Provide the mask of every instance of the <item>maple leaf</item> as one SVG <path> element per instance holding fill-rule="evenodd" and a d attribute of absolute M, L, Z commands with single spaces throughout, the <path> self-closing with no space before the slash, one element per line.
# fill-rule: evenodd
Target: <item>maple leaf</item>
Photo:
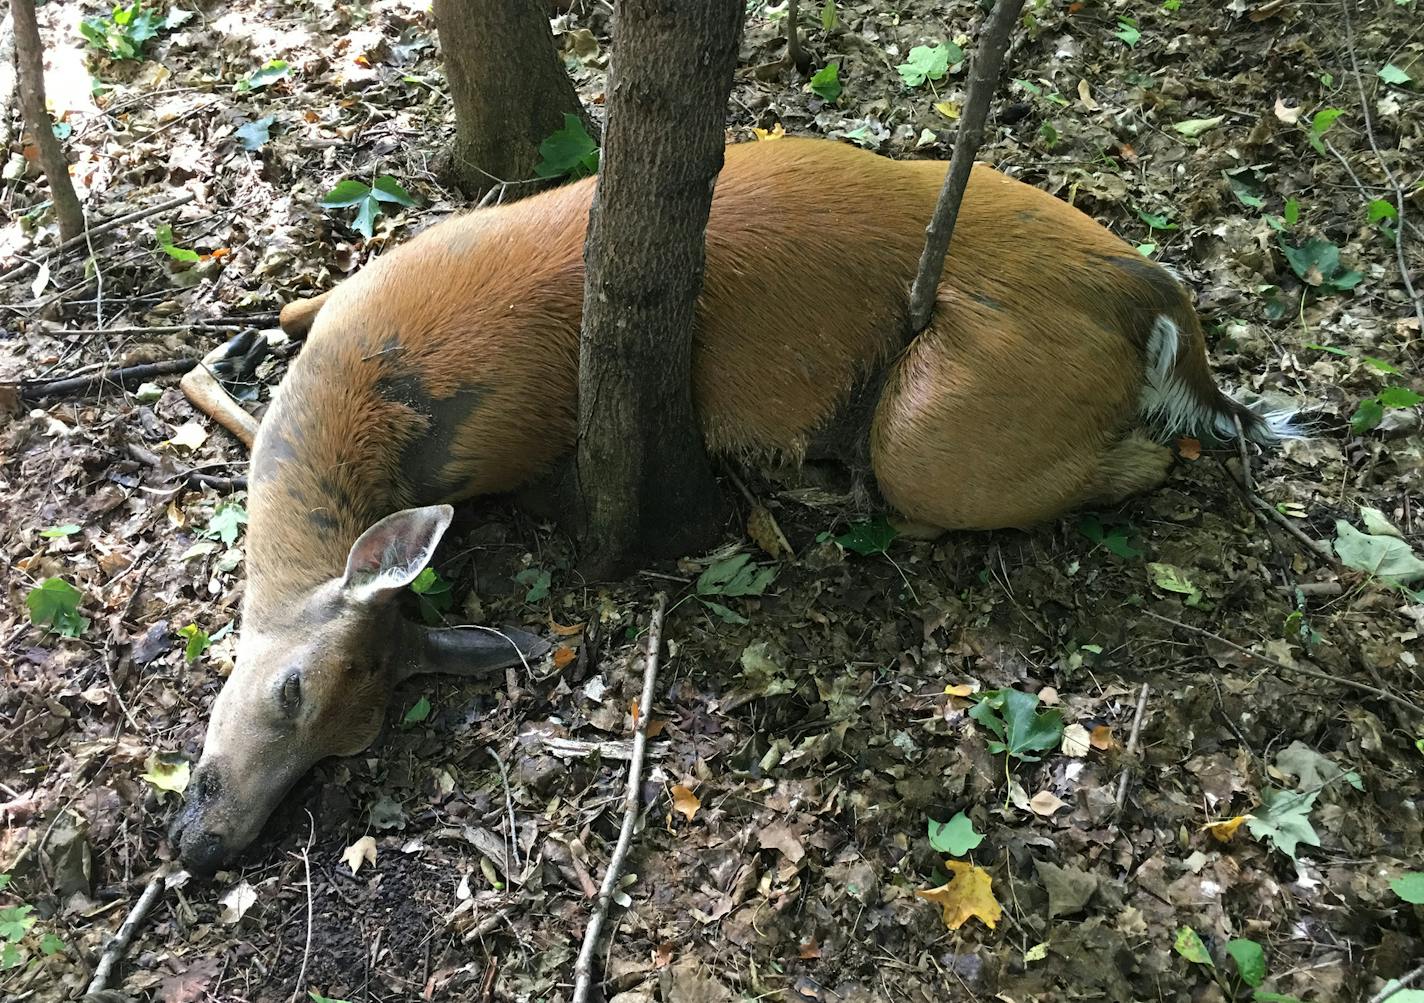
<path fill-rule="evenodd" d="M 689 788 L 680 784 L 674 786 L 671 791 L 673 799 L 673 809 L 683 815 L 690 822 L 694 819 L 701 806 L 701 802 Z"/>
<path fill-rule="evenodd" d="M 363 865 L 367 863 L 374 864 L 377 858 L 377 848 L 375 840 L 372 836 L 366 835 L 347 847 L 341 858 L 350 868 L 353 875 L 357 874 Z"/>
<path fill-rule="evenodd" d="M 1002 915 L 1002 908 L 991 892 L 992 877 L 988 872 L 970 863 L 950 860 L 945 863 L 954 876 L 947 884 L 928 890 L 917 890 L 917 896 L 938 904 L 943 908 L 943 921 L 948 929 L 955 930 L 970 918 L 977 917 L 992 930 Z"/>

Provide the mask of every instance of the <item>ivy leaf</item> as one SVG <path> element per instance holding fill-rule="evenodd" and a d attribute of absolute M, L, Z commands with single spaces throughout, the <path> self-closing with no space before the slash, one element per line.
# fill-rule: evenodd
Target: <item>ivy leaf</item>
<path fill-rule="evenodd" d="M 1384 407 L 1377 398 L 1372 397 L 1360 401 L 1349 420 L 1351 430 L 1358 435 L 1363 435 L 1378 426 L 1384 417 Z"/>
<path fill-rule="evenodd" d="M 1417 905 L 1424 904 L 1424 872 L 1408 872 L 1398 877 L 1390 880 L 1390 886 L 1400 898 L 1409 903 Z"/>
<path fill-rule="evenodd" d="M 599 146 L 587 132 L 582 120 L 576 115 L 565 113 L 563 128 L 553 133 L 539 145 L 541 159 L 533 171 L 538 178 L 549 178 L 568 176 L 574 178 L 589 176 L 597 172 L 599 164 Z"/>
<path fill-rule="evenodd" d="M 1397 216 L 1397 207 L 1386 199 L 1376 199 L 1369 202 L 1367 220 L 1371 223 L 1376 223 L 1386 220 L 1394 220 Z"/>
<path fill-rule="evenodd" d="M 890 544 L 899 534 L 882 514 L 873 519 L 851 524 L 847 532 L 835 538 L 835 542 L 842 547 L 862 556 L 869 556 L 886 553 Z"/>
<path fill-rule="evenodd" d="M 81 591 L 62 579 L 57 577 L 48 579 L 39 586 L 30 590 L 26 596 L 26 604 L 30 611 L 31 622 L 66 637 L 78 637 L 89 627 L 90 620 L 77 611 L 84 595 Z"/>
<path fill-rule="evenodd" d="M 1402 86 L 1409 84 L 1411 80 L 1409 73 L 1392 63 L 1386 63 L 1377 73 L 1380 80 L 1387 84 Z"/>
<path fill-rule="evenodd" d="M 1277 789 L 1267 789 L 1262 792 L 1262 803 L 1253 813 L 1253 817 L 1247 823 L 1248 830 L 1258 839 L 1264 839 L 1294 862 L 1299 842 L 1315 847 L 1320 845 L 1319 838 L 1309 820 L 1309 815 L 1319 792 L 1300 793 Z"/>
<path fill-rule="evenodd" d="M 237 502 L 225 502 L 216 507 L 206 529 L 201 531 L 200 535 L 212 539 L 218 539 L 226 545 L 230 546 L 236 541 L 242 526 L 247 523 L 248 517 L 245 508 Z"/>
<path fill-rule="evenodd" d="M 263 89 L 289 76 L 290 70 L 289 64 L 284 60 L 277 59 L 269 61 L 258 69 L 251 72 L 236 85 L 236 89 L 240 92 L 248 92 Z"/>
<path fill-rule="evenodd" d="M 712 563 L 698 578 L 695 589 L 698 596 L 723 596 L 732 597 L 763 594 L 776 574 L 776 567 L 760 568 L 751 562 L 751 555 L 743 553 Z"/>
<path fill-rule="evenodd" d="M 370 193 L 370 188 L 364 184 L 353 179 L 347 179 L 340 182 L 324 195 L 319 203 L 322 208 L 344 208 L 356 205 L 368 197 Z"/>
<path fill-rule="evenodd" d="M 1241 979 L 1248 987 L 1256 988 L 1264 981 L 1267 969 L 1264 951 L 1260 944 L 1250 939 L 1239 938 L 1228 941 L 1226 951 L 1235 964 Z"/>
<path fill-rule="evenodd" d="M 897 66 L 897 70 L 906 86 L 913 88 L 921 86 L 928 80 L 937 81 L 945 77 L 950 66 L 957 64 L 964 59 L 963 49 L 951 42 L 929 46 L 916 46 L 911 49 L 907 61 Z"/>
<path fill-rule="evenodd" d="M 191 664 L 211 646 L 211 637 L 196 624 L 190 624 L 178 629 L 176 633 L 186 641 L 184 652 L 185 663 Z"/>
<path fill-rule="evenodd" d="M 1127 18 L 1118 18 L 1119 29 L 1112 34 L 1122 41 L 1129 47 L 1135 47 L 1141 39 L 1141 33 L 1134 20 Z"/>
<path fill-rule="evenodd" d="M 550 595 L 551 575 L 548 570 L 540 568 L 528 568 L 515 575 L 515 581 L 525 586 L 528 590 L 524 600 L 529 603 L 538 602 Z"/>
<path fill-rule="evenodd" d="M 1156 562 L 1146 565 L 1155 585 L 1163 590 L 1186 596 L 1185 602 L 1189 606 L 1196 606 L 1202 601 L 1202 594 L 1199 588 L 1192 583 L 1183 570 L 1174 565 Z"/>
<path fill-rule="evenodd" d="M 1012 689 L 986 692 L 969 712 L 969 716 L 992 732 L 1000 740 L 987 743 L 991 753 L 1004 753 L 1027 762 L 1036 762 L 1041 758 L 1030 753 L 1052 749 L 1058 745 L 1064 729 L 1061 713 L 1056 708 L 1040 713 L 1036 709 L 1039 703 L 1038 695 Z"/>
<path fill-rule="evenodd" d="M 928 823 L 928 835 L 932 847 L 938 852 L 960 857 L 981 844 L 983 835 L 975 831 L 972 822 L 964 812 L 959 812 L 947 822 L 941 824 L 931 819 Z"/>
<path fill-rule="evenodd" d="M 1307 137 L 1312 147 L 1321 155 L 1325 155 L 1327 151 L 1323 143 L 1323 136 L 1343 113 L 1343 109 L 1335 108 L 1325 108 L 1317 112 L 1310 121 L 1310 131 Z"/>
<path fill-rule="evenodd" d="M 397 204 L 406 207 L 410 207 L 417 204 L 415 199 L 391 176 L 382 176 L 377 178 L 371 191 L 371 195 L 379 201 Z"/>
<path fill-rule="evenodd" d="M 839 76 L 839 63 L 829 63 L 813 75 L 808 85 L 811 92 L 828 102 L 834 104 L 842 94 L 843 88 Z"/>
<path fill-rule="evenodd" d="M 1308 285 L 1334 291 L 1345 291 L 1353 288 L 1364 278 L 1360 272 L 1344 269 L 1340 261 L 1340 248 L 1327 239 L 1316 236 L 1298 248 L 1282 240 L 1280 247 L 1293 272 Z"/>

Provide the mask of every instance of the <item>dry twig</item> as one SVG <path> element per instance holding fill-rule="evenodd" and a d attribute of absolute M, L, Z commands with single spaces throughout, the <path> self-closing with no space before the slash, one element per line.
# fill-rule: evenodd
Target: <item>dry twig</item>
<path fill-rule="evenodd" d="M 24 272 L 33 267 L 37 267 L 50 257 L 62 253 L 125 224 L 139 221 L 143 219 L 186 204 L 196 198 L 195 192 L 185 191 L 181 195 L 159 204 L 132 212 L 89 228 L 75 237 L 64 241 L 54 250 L 32 259 L 28 259 L 0 272 L 0 281 L 7 279 Z"/>
<path fill-rule="evenodd" d="M 633 833 L 639 814 L 641 778 L 648 723 L 656 685 L 666 598 L 664 593 L 657 596 L 649 627 L 642 693 L 636 716 L 632 758 L 630 762 L 624 802 L 624 816 L 618 840 L 608 865 L 593 912 L 590 916 L 575 967 L 575 982 L 571 1003 L 587 1003 L 593 983 L 593 963 L 598 940 L 612 903 L 615 890 L 631 845 Z"/>
<path fill-rule="evenodd" d="M 19 386 L 20 397 L 26 401 L 37 401 L 47 397 L 78 397 L 90 395 L 107 387 L 129 390 L 155 377 L 186 374 L 198 364 L 198 359 L 182 358 L 104 370 L 91 374 L 38 382 L 22 382 Z"/>
<path fill-rule="evenodd" d="M 176 883 L 179 875 L 185 873 L 180 871 L 166 876 L 161 874 L 151 879 L 118 930 L 105 947 L 86 991 L 86 995 L 93 995 L 105 990 L 116 966 L 124 957 L 135 933 L 159 899 L 166 886 Z"/>
<path fill-rule="evenodd" d="M 298 977 L 293 992 L 292 1003 L 299 1003 L 304 997 L 303 986 L 310 956 L 313 931 L 313 891 L 309 853 L 314 841 L 314 817 L 308 812 L 310 826 L 308 842 L 300 852 L 305 871 L 306 901 L 306 938 Z"/>
<path fill-rule="evenodd" d="M 1424 978 L 1424 964 L 1391 981 L 1370 999 L 1367 1003 L 1383 1003 L 1414 984 Z"/>
<path fill-rule="evenodd" d="M 1370 685 L 1317 670 L 1289 664 L 1257 653 L 1214 632 L 1169 618 L 1148 610 L 1143 610 L 1147 615 L 1174 626 L 1214 640 L 1254 660 L 1286 672 L 1293 673 L 1336 685 L 1359 690 L 1402 706 L 1421 718 L 1424 718 L 1424 708 L 1401 696 Z"/>
<path fill-rule="evenodd" d="M 1128 756 L 1135 754 L 1139 740 L 1141 727 L 1149 693 L 1149 685 L 1145 682 L 1141 688 L 1126 749 Z M 1116 809 L 1120 813 L 1125 805 L 1130 771 L 1129 767 L 1124 767 L 1120 775 L 1116 796 Z"/>
<path fill-rule="evenodd" d="M 953 149 L 950 165 L 931 221 L 926 232 L 927 238 L 910 294 L 910 338 L 917 336 L 929 323 L 961 202 L 978 149 L 982 144 L 989 105 L 997 87 L 1012 28 L 1023 6 L 1023 0 L 999 0 L 984 22 L 969 73 L 968 91 Z"/>

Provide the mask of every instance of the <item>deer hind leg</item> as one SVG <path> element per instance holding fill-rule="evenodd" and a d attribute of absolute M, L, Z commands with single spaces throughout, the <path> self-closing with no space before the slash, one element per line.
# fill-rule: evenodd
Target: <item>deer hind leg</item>
<path fill-rule="evenodd" d="M 305 299 L 295 300 L 282 307 L 279 316 L 279 323 L 282 330 L 292 337 L 297 338 L 305 337 L 323 306 L 330 295 L 330 291 L 317 296 Z"/>
<path fill-rule="evenodd" d="M 1166 479 L 1173 457 L 1169 448 L 1155 441 L 1140 430 L 1133 430 L 1103 449 L 1099 461 L 1099 471 L 1088 497 L 1081 504 L 1114 505 L 1131 496 L 1160 486 Z"/>
<path fill-rule="evenodd" d="M 247 330 L 209 352 L 180 382 L 181 389 L 195 408 L 211 417 L 251 449 L 259 424 L 258 420 L 244 409 L 223 385 L 222 380 L 247 379 L 270 350 L 268 340 L 255 330 Z"/>

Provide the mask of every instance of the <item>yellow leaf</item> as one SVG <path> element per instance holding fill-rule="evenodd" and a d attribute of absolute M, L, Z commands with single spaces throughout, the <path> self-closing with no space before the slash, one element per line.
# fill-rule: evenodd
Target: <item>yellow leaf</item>
<path fill-rule="evenodd" d="M 1090 87 L 1086 79 L 1080 79 L 1077 88 L 1080 101 L 1088 111 L 1094 111 L 1099 110 L 1099 105 L 1093 98 L 1091 94 Z"/>
<path fill-rule="evenodd" d="M 1029 807 L 1034 813 L 1044 817 L 1049 817 L 1066 806 L 1067 804 L 1049 791 L 1045 790 L 1038 793 L 1029 801 Z"/>
<path fill-rule="evenodd" d="M 176 754 L 161 754 L 153 753 L 148 758 L 141 778 L 160 792 L 170 792 L 181 795 L 185 791 L 190 779 L 190 765 L 187 760 Z"/>
<path fill-rule="evenodd" d="M 1208 832 L 1219 842 L 1225 843 L 1231 840 L 1241 825 L 1253 817 L 1248 814 L 1225 820 L 1209 823 L 1204 826 L 1204 830 Z"/>
<path fill-rule="evenodd" d="M 672 787 L 673 809 L 683 815 L 691 823 L 701 806 L 701 802 L 690 789 L 682 785 L 676 785 Z"/>
<path fill-rule="evenodd" d="M 362 866 L 367 863 L 374 865 L 377 858 L 377 848 L 375 838 L 367 834 L 352 844 L 343 852 L 341 860 L 349 866 L 353 875 L 359 872 Z"/>
<path fill-rule="evenodd" d="M 559 636 L 573 636 L 583 631 L 585 624 L 582 622 L 566 626 L 558 623 L 550 618 L 549 623 L 552 632 Z"/>
<path fill-rule="evenodd" d="M 945 100 L 934 104 L 934 110 L 950 121 L 956 121 L 959 119 L 961 110 L 959 104 L 951 101 Z"/>
<path fill-rule="evenodd" d="M 753 128 L 753 131 L 759 141 L 768 141 L 780 139 L 785 135 L 785 130 L 779 121 L 771 130 L 767 130 L 759 128 Z"/>
<path fill-rule="evenodd" d="M 1108 751 L 1117 745 L 1110 726 L 1106 725 L 1099 725 L 1092 730 L 1090 740 L 1092 747 L 1101 751 Z"/>
<path fill-rule="evenodd" d="M 553 664 L 556 669 L 561 669 L 565 667 L 574 660 L 576 653 L 575 649 L 568 645 L 561 645 L 553 652 Z"/>
<path fill-rule="evenodd" d="M 202 445 L 208 436 L 207 431 L 194 420 L 181 425 L 167 443 L 177 448 L 189 451 L 195 450 Z"/>
<path fill-rule="evenodd" d="M 954 873 L 950 882 L 937 888 L 917 891 L 918 896 L 941 905 L 943 912 L 943 921 L 948 929 L 955 930 L 970 918 L 977 917 L 993 930 L 1002 914 L 1002 909 L 993 896 L 991 888 L 992 878 L 988 872 L 967 862 L 948 860 L 945 865 Z"/>
<path fill-rule="evenodd" d="M 966 698 L 970 696 L 975 692 L 976 688 L 975 684 L 971 683 L 960 683 L 946 686 L 944 690 L 945 694 L 956 697 Z"/>

